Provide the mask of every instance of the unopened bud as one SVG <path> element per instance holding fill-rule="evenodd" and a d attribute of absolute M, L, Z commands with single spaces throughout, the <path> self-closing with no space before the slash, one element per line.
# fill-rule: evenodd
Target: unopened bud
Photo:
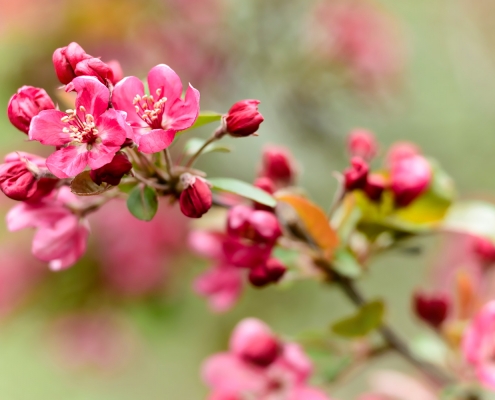
<path fill-rule="evenodd" d="M 353 157 L 360 157 L 369 162 L 377 153 L 378 147 L 376 140 L 372 132 L 364 129 L 355 129 L 350 132 L 348 139 L 348 150 L 352 158 Z"/>
<path fill-rule="evenodd" d="M 186 173 L 181 176 L 181 181 L 184 188 L 180 195 L 179 201 L 180 203 L 180 208 L 183 214 L 191 218 L 199 218 L 211 208 L 212 204 L 212 193 L 209 184 L 202 178 Z"/>
<path fill-rule="evenodd" d="M 276 187 L 280 188 L 288 186 L 294 183 L 296 172 L 296 167 L 293 158 L 288 149 L 280 146 L 268 146 L 263 150 L 262 161 L 262 167 L 259 175 L 270 179 L 275 183 Z"/>
<path fill-rule="evenodd" d="M 91 58 L 91 56 L 87 54 L 79 44 L 73 42 L 65 47 L 56 49 L 52 58 L 57 76 L 60 82 L 64 84 L 68 84 L 77 76 L 75 70 L 78 63 L 86 59 Z"/>
<path fill-rule="evenodd" d="M 28 199 L 36 193 L 37 189 L 37 178 L 27 166 L 25 161 L 20 160 L 15 162 L 10 162 L 0 165 L 0 188 L 6 196 L 14 200 L 23 201 Z"/>
<path fill-rule="evenodd" d="M 447 318 L 450 305 L 450 300 L 448 296 L 444 294 L 434 294 L 428 295 L 418 291 L 414 296 L 414 310 L 419 318 L 436 329 L 438 329 Z"/>
<path fill-rule="evenodd" d="M 404 207 L 410 204 L 422 194 L 426 191 L 430 183 L 432 176 L 431 168 L 427 160 L 422 155 L 413 155 L 395 161 L 391 166 L 391 188 L 394 194 L 395 204 L 400 207 Z"/>
<path fill-rule="evenodd" d="M 132 164 L 124 153 L 118 152 L 114 157 L 111 162 L 97 169 L 90 171 L 90 177 L 98 186 L 105 182 L 113 186 L 118 186 L 122 178 L 125 174 L 129 173 L 132 168 Z"/>
<path fill-rule="evenodd" d="M 487 264 L 491 264 L 495 262 L 495 246 L 493 242 L 489 239 L 481 236 L 477 236 L 474 240 L 474 251 L 479 257 L 481 261 Z"/>
<path fill-rule="evenodd" d="M 251 284 L 256 287 L 263 287 L 268 285 L 273 282 L 268 273 L 268 271 L 264 265 L 259 265 L 249 270 L 248 279 Z"/>
<path fill-rule="evenodd" d="M 368 198 L 373 201 L 379 201 L 381 198 L 384 191 L 387 187 L 387 179 L 383 175 L 377 174 L 369 174 L 367 178 L 366 184 L 364 190 Z"/>
<path fill-rule="evenodd" d="M 273 282 L 274 283 L 280 281 L 280 280 L 285 274 L 287 270 L 287 267 L 281 263 L 278 259 L 274 258 L 269 258 L 265 266 L 266 269 L 272 283 Z"/>
<path fill-rule="evenodd" d="M 76 65 L 75 72 L 76 76 L 91 76 L 95 77 L 106 85 L 107 81 L 113 82 L 113 72 L 111 68 L 105 63 L 98 58 L 89 58 L 80 62 Z"/>
<path fill-rule="evenodd" d="M 387 154 L 386 159 L 388 165 L 391 166 L 397 162 L 403 159 L 413 156 L 420 155 L 421 151 L 418 146 L 412 143 L 408 142 L 397 142 L 391 146 Z"/>
<path fill-rule="evenodd" d="M 270 328 L 262 322 L 253 318 L 249 318 L 240 322 L 235 328 L 231 338 L 230 347 L 233 353 L 245 361 L 256 365 L 260 367 L 267 367 L 273 363 L 278 357 L 281 351 L 281 345 L 278 339 L 272 332 Z"/>
<path fill-rule="evenodd" d="M 225 118 L 225 124 L 227 133 L 235 137 L 242 137 L 249 136 L 255 133 L 264 119 L 258 109 L 259 100 L 243 100 L 234 104 L 226 115 Z"/>
<path fill-rule="evenodd" d="M 11 98 L 8 105 L 8 117 L 11 123 L 18 129 L 27 134 L 29 131 L 31 120 L 41 111 L 56 108 L 53 102 L 44 89 L 28 86 L 22 86 Z"/>
<path fill-rule="evenodd" d="M 275 215 L 270 212 L 262 210 L 254 210 L 246 206 L 241 205 L 230 208 L 227 219 L 227 230 L 229 235 L 236 237 L 240 237 L 251 240 L 258 243 L 273 244 L 280 237 L 282 233 L 280 225 Z"/>
<path fill-rule="evenodd" d="M 345 182 L 345 186 L 346 190 L 350 191 L 358 189 L 364 189 L 366 185 L 369 168 L 367 163 L 363 159 L 359 157 L 353 157 L 351 161 L 351 167 L 350 167 L 344 171 Z"/>

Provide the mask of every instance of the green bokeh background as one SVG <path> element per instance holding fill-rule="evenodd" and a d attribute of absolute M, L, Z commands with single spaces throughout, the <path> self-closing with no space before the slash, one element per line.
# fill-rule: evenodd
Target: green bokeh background
<path fill-rule="evenodd" d="M 397 140 L 414 140 L 427 154 L 437 158 L 455 180 L 461 198 L 492 199 L 494 194 L 495 146 L 495 28 L 492 24 L 495 6 L 490 0 L 382 0 L 375 4 L 395 18 L 400 26 L 407 56 L 403 82 L 399 88 L 381 95 L 363 94 L 337 83 L 297 55 L 304 46 L 308 16 L 317 2 L 312 0 L 226 0 L 220 7 L 227 9 L 213 34 L 207 34 L 182 15 L 176 16 L 173 2 L 153 0 L 51 1 L 0 1 L 0 108 L 5 110 L 10 96 L 23 84 L 44 86 L 52 95 L 58 85 L 50 63 L 53 49 L 77 40 L 90 54 L 100 55 L 105 59 L 120 57 L 125 73 L 144 76 L 149 68 L 162 61 L 172 66 L 186 81 L 196 74 L 179 68 L 162 43 L 165 34 L 152 35 L 172 25 L 174 29 L 166 35 L 169 41 L 187 34 L 193 44 L 195 36 L 208 52 L 224 54 L 225 69 L 196 85 L 202 94 L 202 108 L 224 112 L 236 99 L 259 98 L 265 121 L 257 138 L 231 141 L 237 151 L 231 154 L 205 157 L 198 165 L 214 176 L 227 175 L 252 181 L 262 146 L 268 142 L 290 146 L 302 169 L 301 183 L 321 206 L 329 203 L 336 184 L 330 172 L 343 169 L 347 161 L 344 146 L 345 135 L 352 127 L 363 126 L 373 130 L 384 147 Z M 13 400 L 164 400 L 204 399 L 206 391 L 200 380 L 200 365 L 206 356 L 226 348 L 229 333 L 238 320 L 249 315 L 259 317 L 289 338 L 305 330 L 327 330 L 330 321 L 352 310 L 339 293 L 314 282 L 302 282 L 287 288 L 249 289 L 232 312 L 220 315 L 210 314 L 204 302 L 191 291 L 191 281 L 206 264 L 188 262 L 176 264 L 183 269 L 159 312 L 128 304 L 124 309 L 140 341 L 136 354 L 129 364 L 117 371 L 69 370 L 56 363 L 43 339 L 46 329 L 46 315 L 41 307 L 29 307 L 0 324 L 0 399 Z M 420 256 L 408 256 L 399 252 L 376 258 L 361 286 L 370 297 L 380 296 L 388 299 L 387 318 L 408 338 L 426 330 L 417 324 L 410 312 L 410 292 L 424 281 L 435 243 L 418 242 L 425 250 Z M 392 354 L 363 369 L 345 387 L 329 387 L 329 395 L 342 400 L 352 399 L 365 389 L 368 371 L 384 366 L 409 371 L 409 366 Z M 25 136 L 10 126 L 5 113 L 0 114 L 1 155 L 21 148 L 36 153 L 42 147 L 25 142 Z M 207 129 L 196 134 L 206 137 Z M 187 52 L 198 51 L 192 45 Z"/>

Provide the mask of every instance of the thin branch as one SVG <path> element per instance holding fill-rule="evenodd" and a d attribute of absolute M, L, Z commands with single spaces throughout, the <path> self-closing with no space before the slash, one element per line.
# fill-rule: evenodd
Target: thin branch
<path fill-rule="evenodd" d="M 219 139 L 218 135 L 214 134 L 213 134 L 198 150 L 189 160 L 186 165 L 187 169 L 188 168 L 192 167 L 197 159 L 205 149 L 206 147 L 215 141 Z"/>

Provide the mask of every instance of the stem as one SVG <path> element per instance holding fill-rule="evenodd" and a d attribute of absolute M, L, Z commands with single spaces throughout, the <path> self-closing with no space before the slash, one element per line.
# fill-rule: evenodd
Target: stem
<path fill-rule="evenodd" d="M 136 180 L 156 189 L 163 190 L 169 190 L 171 186 L 161 184 L 146 178 L 140 175 L 137 171 L 133 170 L 132 171 L 132 175 Z"/>
<path fill-rule="evenodd" d="M 342 202 L 345 196 L 346 192 L 344 180 L 343 176 L 339 173 L 334 173 L 334 177 L 337 179 L 338 185 L 337 191 L 335 192 L 334 197 L 332 201 L 332 203 L 327 214 L 328 218 L 330 219 L 333 215 Z"/>
<path fill-rule="evenodd" d="M 163 153 L 165 157 L 165 164 L 166 170 L 169 176 L 172 177 L 173 175 L 173 163 L 170 152 L 168 148 L 164 149 Z"/>
<path fill-rule="evenodd" d="M 198 150 L 189 160 L 186 165 L 187 169 L 188 168 L 192 167 L 195 162 L 208 145 L 219 139 L 218 135 L 215 132 Z"/>

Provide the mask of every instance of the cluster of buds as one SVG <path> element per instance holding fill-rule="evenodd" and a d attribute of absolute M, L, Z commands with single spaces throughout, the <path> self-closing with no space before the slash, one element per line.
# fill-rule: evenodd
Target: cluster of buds
<path fill-rule="evenodd" d="M 266 324 L 259 320 L 252 318 L 247 318 L 239 323 L 234 330 L 231 337 L 229 351 L 211 356 L 205 362 L 202 369 L 203 378 L 212 391 L 210 399 L 236 399 L 240 396 L 248 396 L 248 398 L 265 399 L 330 400 L 322 391 L 309 386 L 307 382 L 313 372 L 312 364 L 300 346 L 296 343 L 284 342 L 277 337 Z"/>
<path fill-rule="evenodd" d="M 378 145 L 374 136 L 371 132 L 363 129 L 355 129 L 349 134 L 348 143 L 348 148 L 351 159 L 351 166 L 344 171 L 344 183 L 346 191 L 362 190 L 371 201 L 379 202 L 385 190 L 390 190 L 393 195 L 395 207 L 407 207 L 425 192 L 429 187 L 432 177 L 432 169 L 427 159 L 421 155 L 420 151 L 415 145 L 405 142 L 396 143 L 390 148 L 386 157 L 386 164 L 384 169 L 374 173 L 370 171 L 370 163 L 378 152 Z"/>
<path fill-rule="evenodd" d="M 168 151 L 178 132 L 192 128 L 199 115 L 199 91 L 189 84 L 184 96 L 181 79 L 168 65 L 160 64 L 151 69 L 148 75 L 148 95 L 142 80 L 132 76 L 124 77 L 119 62 L 113 61 L 106 63 L 90 55 L 75 42 L 54 51 L 52 59 L 55 71 L 66 92 L 76 92 L 74 108 L 62 112 L 43 89 L 23 85 L 11 98 L 8 107 L 8 118 L 14 126 L 28 135 L 29 139 L 56 149 L 47 159 L 24 153 L 9 154 L 0 168 L 0 189 L 11 199 L 23 202 L 9 214 L 9 227 L 14 230 L 29 226 L 37 228 L 46 235 L 47 229 L 51 229 L 50 240 L 59 241 L 59 249 L 44 253 L 37 244 L 42 242 L 40 232 L 33 241 L 33 253 L 56 269 L 63 269 L 75 263 L 86 247 L 87 229 L 86 216 L 111 199 L 123 195 L 117 188 L 123 181 L 134 188 L 135 195 L 130 194 L 128 204 L 131 214 L 148 221 L 156 212 L 158 196 L 167 196 L 172 201 L 179 201 L 182 213 L 191 218 L 199 218 L 211 208 L 213 201 L 211 188 L 203 172 L 192 169 L 193 163 L 209 143 L 200 149 L 183 165 L 173 161 Z M 244 100 L 233 105 L 227 114 L 218 117 L 222 124 L 209 141 L 219 140 L 223 136 L 243 137 L 255 134 L 264 118 L 258 111 L 259 100 Z M 39 212 L 44 212 L 48 217 L 37 220 L 27 216 Z M 95 196 L 92 201 L 78 199 L 78 196 Z M 69 187 L 73 198 L 69 198 L 66 193 Z M 73 245 L 64 247 L 65 242 Z"/>

